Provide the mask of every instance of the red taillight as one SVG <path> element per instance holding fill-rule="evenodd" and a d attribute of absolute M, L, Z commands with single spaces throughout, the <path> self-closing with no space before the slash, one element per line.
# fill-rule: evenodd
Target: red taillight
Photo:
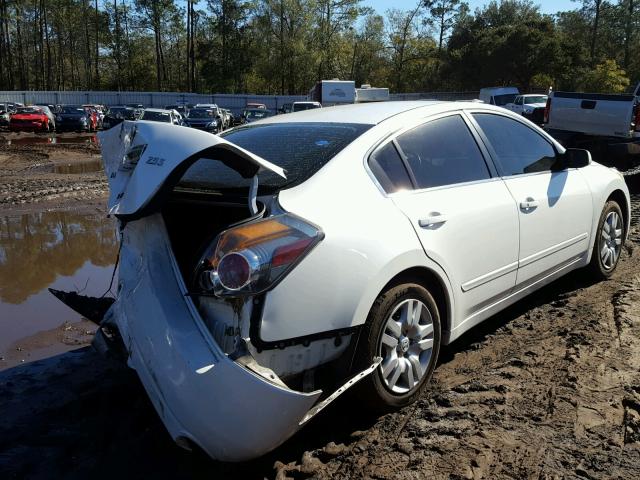
<path fill-rule="evenodd" d="M 318 228 L 291 214 L 283 214 L 238 226 L 221 233 L 213 244 L 205 253 L 198 266 L 196 274 L 200 287 L 207 291 L 211 291 L 218 296 L 240 296 L 260 293 L 272 287 L 278 282 L 323 238 L 323 234 Z"/>
<path fill-rule="evenodd" d="M 640 104 L 636 104 L 634 108 L 634 122 L 635 126 L 634 130 L 637 132 L 640 132 Z"/>
<path fill-rule="evenodd" d="M 548 97 L 547 100 L 544 111 L 544 114 L 543 123 L 546 123 L 545 124 L 549 122 L 549 118 L 551 109 L 551 97 Z"/>

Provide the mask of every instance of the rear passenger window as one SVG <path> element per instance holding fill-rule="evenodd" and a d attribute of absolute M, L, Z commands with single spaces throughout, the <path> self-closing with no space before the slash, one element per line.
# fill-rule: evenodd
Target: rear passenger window
<path fill-rule="evenodd" d="M 427 188 L 486 179 L 490 178 L 490 173 L 479 148 L 466 124 L 458 114 L 431 121 L 399 136 L 397 140 L 415 178 L 418 189 Z"/>
<path fill-rule="evenodd" d="M 392 143 L 388 143 L 382 148 L 373 153 L 369 161 L 369 166 L 374 175 L 384 190 L 388 193 L 392 193 L 401 190 L 412 190 L 412 185 L 408 173 L 401 159 Z"/>
<path fill-rule="evenodd" d="M 479 113 L 475 113 L 473 116 L 486 136 L 497 156 L 496 160 L 500 167 L 502 175 L 507 176 L 552 170 L 556 159 L 556 152 L 549 142 L 529 127 L 513 119 L 499 115 Z"/>

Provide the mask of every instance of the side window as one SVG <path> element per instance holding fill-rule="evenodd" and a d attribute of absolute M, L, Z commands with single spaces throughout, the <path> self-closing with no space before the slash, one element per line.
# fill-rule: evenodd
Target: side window
<path fill-rule="evenodd" d="M 498 115 L 481 113 L 474 113 L 473 116 L 485 134 L 497 156 L 496 160 L 503 175 L 507 176 L 552 170 L 556 159 L 556 154 L 552 145 L 540 135 L 530 128 L 523 124 L 510 118 Z"/>
<path fill-rule="evenodd" d="M 369 162 L 369 166 L 372 172 L 384 190 L 388 193 L 392 193 L 401 190 L 410 190 L 413 188 L 407 171 L 393 144 L 388 142 L 384 147 L 378 150 L 371 155 Z"/>
<path fill-rule="evenodd" d="M 453 115 L 428 122 L 401 135 L 397 139 L 402 151 L 415 178 L 418 188 L 427 188 L 485 179 L 490 178 L 490 174 L 480 150 L 466 124 L 459 115 Z"/>

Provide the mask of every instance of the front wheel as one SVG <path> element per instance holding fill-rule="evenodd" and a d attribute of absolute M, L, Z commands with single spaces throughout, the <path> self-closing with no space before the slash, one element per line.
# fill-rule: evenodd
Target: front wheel
<path fill-rule="evenodd" d="M 438 356 L 441 338 L 440 316 L 435 302 L 428 290 L 416 283 L 404 283 L 388 289 L 379 296 L 371 310 L 361 335 L 356 356 L 359 365 L 363 367 L 371 363 L 374 357 L 381 356 L 382 362 L 376 371 L 362 380 L 360 388 L 362 395 L 358 397 L 374 410 L 382 411 L 405 406 L 415 401 L 425 388 L 433 372 Z"/>
<path fill-rule="evenodd" d="M 590 267 L 595 276 L 601 278 L 606 278 L 610 277 L 617 267 L 622 249 L 625 236 L 625 222 L 620 207 L 616 201 L 608 201 L 605 205 L 599 221 L 590 264 Z"/>

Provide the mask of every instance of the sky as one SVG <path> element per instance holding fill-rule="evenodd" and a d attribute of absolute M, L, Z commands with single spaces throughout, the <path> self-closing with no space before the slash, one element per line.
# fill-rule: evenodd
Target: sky
<path fill-rule="evenodd" d="M 403 10 L 408 10 L 417 5 L 418 0 L 364 0 L 361 5 L 371 6 L 382 14 L 388 9 L 393 8 L 397 8 Z M 562 11 L 577 9 L 581 6 L 580 2 L 569 0 L 533 0 L 533 4 L 539 4 L 543 13 L 553 14 Z M 489 3 L 489 0 L 467 0 L 473 12 L 477 8 Z"/>

